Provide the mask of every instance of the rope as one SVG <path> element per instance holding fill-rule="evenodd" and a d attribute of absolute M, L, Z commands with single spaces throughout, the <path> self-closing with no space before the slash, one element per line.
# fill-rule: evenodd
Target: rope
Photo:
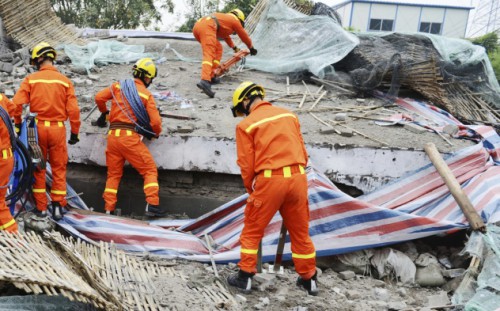
<path fill-rule="evenodd" d="M 136 131 L 147 138 L 150 139 L 157 136 L 152 129 L 149 116 L 141 99 L 139 95 L 133 79 L 126 79 L 120 81 L 120 95 L 122 102 L 125 102 L 124 99 L 128 102 L 133 113 L 137 119 L 136 122 L 123 104 L 122 106 L 116 98 L 113 91 L 112 92 L 113 99 L 119 108 L 136 127 Z"/>

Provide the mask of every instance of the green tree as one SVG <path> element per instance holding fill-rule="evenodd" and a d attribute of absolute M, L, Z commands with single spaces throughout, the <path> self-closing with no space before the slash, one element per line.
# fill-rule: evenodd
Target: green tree
<path fill-rule="evenodd" d="M 57 16 L 59 16 L 64 23 L 69 24 L 74 24 L 78 27 L 88 27 L 109 29 L 133 29 L 142 26 L 146 28 L 154 22 L 161 20 L 161 16 L 154 4 L 155 0 L 50 0 L 52 6 Z M 160 0 L 160 8 L 173 12 L 174 5 L 172 0 Z"/>
<path fill-rule="evenodd" d="M 474 44 L 479 45 L 484 47 L 487 53 L 490 60 L 497 79 L 500 81 L 500 47 L 498 39 L 498 36 L 496 32 L 492 32 L 484 35 L 480 37 L 469 39 Z"/>
<path fill-rule="evenodd" d="M 197 20 L 202 17 L 211 13 L 216 12 L 228 12 L 236 8 L 240 9 L 247 16 L 251 12 L 253 8 L 258 2 L 258 0 L 234 0 L 224 1 L 224 5 L 222 9 L 218 10 L 220 1 L 216 0 L 210 0 L 206 2 L 203 9 L 200 4 L 200 0 L 190 0 L 186 2 L 191 12 L 186 15 L 187 20 L 177 31 L 184 32 L 191 32 L 194 25 Z"/>
<path fill-rule="evenodd" d="M 498 48 L 498 36 L 496 32 L 492 32 L 479 37 L 470 39 L 472 43 L 478 45 L 483 46 L 488 54 L 494 53 Z"/>

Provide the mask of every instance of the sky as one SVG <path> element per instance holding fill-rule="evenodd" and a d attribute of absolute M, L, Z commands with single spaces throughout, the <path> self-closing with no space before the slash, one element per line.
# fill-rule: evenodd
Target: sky
<path fill-rule="evenodd" d="M 186 14 L 189 10 L 185 0 L 173 0 L 175 6 L 174 13 L 172 14 L 166 12 L 162 12 L 163 18 L 161 22 L 157 25 L 161 31 L 174 31 L 184 23 Z M 459 4 L 465 6 L 478 7 L 481 2 L 491 1 L 489 0 L 420 0 L 393 0 L 396 2 L 403 2 L 416 3 L 424 1 L 424 2 L 433 3 L 437 1 L 441 4 L 446 4 L 455 5 Z M 344 2 L 346 0 L 323 0 L 316 2 L 321 2 L 330 6 Z M 474 19 L 474 15 L 476 12 L 476 10 L 471 10 L 470 14 L 469 23 L 469 29 Z"/>

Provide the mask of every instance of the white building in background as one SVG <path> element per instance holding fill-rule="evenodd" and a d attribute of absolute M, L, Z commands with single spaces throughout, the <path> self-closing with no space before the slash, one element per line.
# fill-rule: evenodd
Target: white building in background
<path fill-rule="evenodd" d="M 349 27 L 362 32 L 422 32 L 452 37 L 465 37 L 470 11 L 474 7 L 463 5 L 463 1 L 435 0 L 350 0 L 333 6 L 341 16 L 343 27 Z"/>

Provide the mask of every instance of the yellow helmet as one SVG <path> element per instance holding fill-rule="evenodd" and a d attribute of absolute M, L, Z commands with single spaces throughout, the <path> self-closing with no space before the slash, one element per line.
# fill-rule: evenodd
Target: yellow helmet
<path fill-rule="evenodd" d="M 233 14 L 241 21 L 239 22 L 244 23 L 245 19 L 245 16 L 243 12 L 239 9 L 234 9 L 229 12 Z"/>
<path fill-rule="evenodd" d="M 51 59 L 55 60 L 57 56 L 57 54 L 55 50 L 49 43 L 45 42 L 41 42 L 33 48 L 31 55 L 30 63 L 33 65 L 35 64 L 39 57 L 43 56 L 53 58 Z"/>
<path fill-rule="evenodd" d="M 154 61 L 150 58 L 142 58 L 137 61 L 133 67 L 133 73 L 134 77 L 142 78 L 145 77 L 152 79 L 156 77 L 157 75 L 157 70 Z"/>
<path fill-rule="evenodd" d="M 233 94 L 233 106 L 231 109 L 234 117 L 247 115 L 249 114 L 248 107 L 245 109 L 242 103 L 245 99 L 252 99 L 258 96 L 264 98 L 265 94 L 265 91 L 263 87 L 254 83 L 250 81 L 245 81 L 239 85 L 236 89 Z"/>

